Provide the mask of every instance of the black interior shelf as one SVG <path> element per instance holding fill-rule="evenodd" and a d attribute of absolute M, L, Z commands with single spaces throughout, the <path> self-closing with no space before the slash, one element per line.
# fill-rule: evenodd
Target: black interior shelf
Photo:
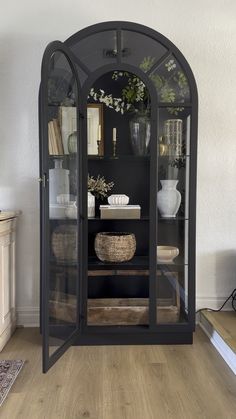
<path fill-rule="evenodd" d="M 188 218 L 183 216 L 169 217 L 163 217 L 159 216 L 158 219 L 159 223 L 160 221 L 163 222 L 170 222 L 187 221 L 190 219 Z"/>
<path fill-rule="evenodd" d="M 117 219 L 119 218 L 113 219 L 103 219 L 98 216 L 93 218 L 88 218 L 88 221 L 95 222 L 95 221 L 104 222 L 102 221 L 107 222 L 116 221 L 123 222 L 121 221 L 127 222 L 134 221 L 138 222 L 143 221 L 149 221 L 149 216 L 140 216 L 142 217 L 138 219 L 134 218 L 131 218 L 127 219 L 123 218 Z"/>
<path fill-rule="evenodd" d="M 95 160 L 108 161 L 113 160 L 114 162 L 117 161 L 130 161 L 128 162 L 142 161 L 142 160 L 146 161 L 150 160 L 150 155 L 145 155 L 141 156 L 137 155 L 130 155 L 108 156 L 102 156 L 92 155 L 88 155 L 88 160 Z"/>
<path fill-rule="evenodd" d="M 130 269 L 128 268 L 137 269 L 148 269 L 149 263 L 148 256 L 134 256 L 133 259 L 127 262 L 118 263 L 108 262 L 103 262 L 98 259 L 99 258 L 93 257 L 89 257 L 88 262 L 88 269 L 103 269 L 107 268 L 112 269 Z"/>

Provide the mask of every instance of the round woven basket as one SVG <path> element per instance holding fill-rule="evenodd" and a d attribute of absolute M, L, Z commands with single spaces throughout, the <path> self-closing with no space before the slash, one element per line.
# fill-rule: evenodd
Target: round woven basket
<path fill-rule="evenodd" d="M 96 235 L 95 240 L 95 251 L 97 256 L 101 261 L 106 262 L 124 262 L 128 261 L 132 259 L 135 253 L 136 249 L 136 241 L 134 233 L 120 232 L 101 232 Z"/>
<path fill-rule="evenodd" d="M 52 247 L 52 251 L 57 260 L 64 261 L 68 261 L 77 262 L 77 225 L 64 225 L 64 224 L 55 228 L 52 234 L 51 243 Z"/>

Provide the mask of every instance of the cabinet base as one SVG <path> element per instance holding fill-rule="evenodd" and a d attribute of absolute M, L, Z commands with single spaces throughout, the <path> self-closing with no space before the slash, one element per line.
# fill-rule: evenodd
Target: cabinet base
<path fill-rule="evenodd" d="M 74 345 L 152 345 L 157 344 L 161 345 L 180 344 L 193 344 L 193 332 L 169 333 L 154 333 L 130 334 L 109 334 L 105 333 L 93 334 L 84 334 L 79 336 L 75 341 Z"/>

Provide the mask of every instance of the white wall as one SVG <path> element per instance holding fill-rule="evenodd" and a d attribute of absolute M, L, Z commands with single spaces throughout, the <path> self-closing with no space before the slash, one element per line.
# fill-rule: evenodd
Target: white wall
<path fill-rule="evenodd" d="M 74 0 L 61 1 L 57 0 L 42 0 L 38 2 L 27 0 L 2 2 L 0 17 L 0 90 L 1 94 L 0 107 L 0 207 L 21 209 L 23 213 L 19 221 L 17 252 L 17 301 L 20 323 L 34 323 L 37 316 L 39 301 L 39 222 L 38 173 L 38 134 L 37 101 L 41 60 L 44 49 L 50 41 L 58 39 L 63 41 L 73 33 L 87 26 L 101 21 L 116 20 L 127 20 L 147 25 L 162 33 L 178 46 L 189 62 L 195 75 L 199 91 L 199 142 L 198 167 L 197 234 L 197 306 L 216 305 L 222 301 L 236 285 L 236 126 L 235 85 L 236 63 L 236 0 L 200 0 L 196 2 L 185 0 L 147 0 L 143 1 L 131 0 L 103 0 L 90 2 Z"/>

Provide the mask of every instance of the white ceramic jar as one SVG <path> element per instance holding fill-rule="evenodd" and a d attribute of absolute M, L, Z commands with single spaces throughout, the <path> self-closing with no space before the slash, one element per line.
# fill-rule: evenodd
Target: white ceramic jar
<path fill-rule="evenodd" d="M 113 194 L 108 197 L 108 203 L 111 205 L 127 205 L 129 202 L 129 197 L 127 195 L 123 194 Z"/>

